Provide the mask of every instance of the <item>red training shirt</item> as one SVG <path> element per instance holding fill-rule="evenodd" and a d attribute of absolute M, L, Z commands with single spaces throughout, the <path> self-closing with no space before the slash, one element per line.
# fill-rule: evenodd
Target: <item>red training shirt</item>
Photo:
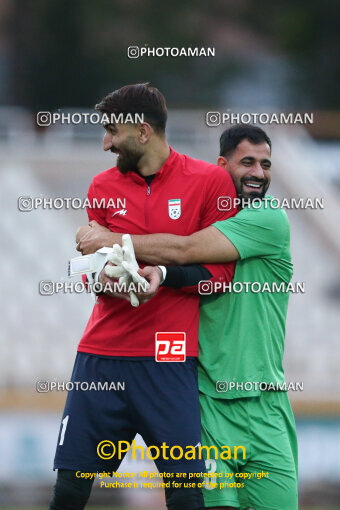
<path fill-rule="evenodd" d="M 124 175 L 115 167 L 107 170 L 95 176 L 89 188 L 88 196 L 90 203 L 95 197 L 97 201 L 113 199 L 115 207 L 88 208 L 89 221 L 94 220 L 115 232 L 144 235 L 155 233 L 168 233 L 187 236 L 216 222 L 235 215 L 236 209 L 225 211 L 218 210 L 217 201 L 220 196 L 236 197 L 235 189 L 229 173 L 221 167 L 182 155 L 172 150 L 169 158 L 157 173 L 149 186 L 141 175 L 132 171 Z M 134 309 L 128 301 L 101 294 L 95 304 L 77 351 L 108 356 L 155 356 L 155 332 L 186 332 L 186 346 L 187 356 L 198 356 L 199 294 L 188 294 L 182 290 L 160 287 L 156 297 Z M 211 281 L 230 282 L 233 277 L 235 262 L 223 264 L 205 264 L 212 275 Z"/>

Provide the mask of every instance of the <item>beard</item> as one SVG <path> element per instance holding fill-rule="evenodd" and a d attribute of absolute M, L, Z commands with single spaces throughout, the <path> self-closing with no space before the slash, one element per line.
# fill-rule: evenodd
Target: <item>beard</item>
<path fill-rule="evenodd" d="M 242 201 L 250 203 L 255 200 L 262 200 L 267 192 L 269 185 L 268 179 L 258 179 L 254 177 L 250 178 L 245 177 L 241 179 L 240 185 L 237 191 L 238 197 L 242 199 Z M 245 191 L 243 186 L 247 183 L 258 184 L 262 185 L 262 188 L 256 189 L 254 187 L 254 191 Z"/>
<path fill-rule="evenodd" d="M 111 148 L 111 152 L 116 153 L 118 152 L 118 156 L 117 160 L 116 165 L 118 169 L 122 174 L 126 174 L 130 171 L 138 172 L 138 164 L 143 154 L 143 152 L 137 147 L 133 146 L 133 144 L 126 143 L 125 145 L 118 149 L 114 147 Z"/>

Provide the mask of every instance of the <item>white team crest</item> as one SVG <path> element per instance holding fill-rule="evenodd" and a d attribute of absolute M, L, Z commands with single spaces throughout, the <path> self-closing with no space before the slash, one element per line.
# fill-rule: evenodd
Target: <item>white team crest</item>
<path fill-rule="evenodd" d="M 181 200 L 179 199 L 170 199 L 172 200 L 168 200 L 168 209 L 169 217 L 174 220 L 176 220 L 180 218 L 181 214 Z"/>

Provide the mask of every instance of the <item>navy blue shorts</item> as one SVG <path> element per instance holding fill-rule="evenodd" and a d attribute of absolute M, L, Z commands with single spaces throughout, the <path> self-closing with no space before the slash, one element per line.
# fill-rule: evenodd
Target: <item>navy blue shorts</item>
<path fill-rule="evenodd" d="M 169 453 L 172 446 L 180 446 L 186 452 L 188 446 L 197 446 L 201 440 L 201 429 L 196 359 L 190 358 L 183 362 L 157 362 L 151 358 L 128 359 L 104 357 L 78 352 L 71 379 L 74 383 L 74 389 L 69 391 L 60 429 L 54 464 L 54 470 L 59 468 L 89 472 L 104 471 L 108 472 L 117 470 L 123 458 L 119 459 L 117 449 L 119 440 L 131 443 L 137 433 L 142 436 L 147 446 L 157 446 L 160 450 L 160 457 L 154 460 L 159 472 L 205 472 L 204 460 L 171 459 Z M 116 454 L 112 459 L 102 460 L 97 452 L 98 444 L 105 440 L 112 441 L 116 448 Z M 75 389 L 75 382 L 95 383 L 101 382 L 101 388 L 105 387 L 105 382 L 116 389 L 98 391 Z M 164 442 L 168 448 L 163 456 L 161 447 Z M 177 447 L 173 452 L 173 456 L 179 457 L 180 451 Z M 113 454 L 109 446 L 104 449 L 105 454 Z M 151 456 L 156 456 L 157 449 L 150 449 Z M 140 459 L 138 450 L 135 458 Z"/>

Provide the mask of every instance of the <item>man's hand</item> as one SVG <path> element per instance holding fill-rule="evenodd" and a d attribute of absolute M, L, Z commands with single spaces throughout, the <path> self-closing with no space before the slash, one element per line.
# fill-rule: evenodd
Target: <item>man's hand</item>
<path fill-rule="evenodd" d="M 137 296 L 140 302 L 141 303 L 145 303 L 154 297 L 157 293 L 163 276 L 161 271 L 159 267 L 155 266 L 147 266 L 142 269 L 138 269 L 138 273 L 142 276 L 148 281 L 150 285 L 149 289 L 145 292 L 141 293 L 137 293 Z"/>
<path fill-rule="evenodd" d="M 101 248 L 108 246 L 113 246 L 113 244 L 121 242 L 121 234 L 115 234 L 109 229 L 99 224 L 94 220 L 89 223 L 89 226 L 82 226 L 78 228 L 76 235 L 76 239 L 77 245 L 76 249 L 82 253 L 82 255 L 86 255 L 94 253 Z"/>
<path fill-rule="evenodd" d="M 99 275 L 98 280 L 104 290 L 104 293 L 109 296 L 112 297 L 124 299 L 130 302 L 130 297 L 129 293 L 119 292 L 115 292 L 113 289 L 114 284 L 118 282 L 118 280 L 114 278 L 109 277 L 106 273 L 105 270 L 105 266 L 102 270 Z M 109 262 L 106 265 L 110 265 L 114 266 L 115 265 Z"/>

